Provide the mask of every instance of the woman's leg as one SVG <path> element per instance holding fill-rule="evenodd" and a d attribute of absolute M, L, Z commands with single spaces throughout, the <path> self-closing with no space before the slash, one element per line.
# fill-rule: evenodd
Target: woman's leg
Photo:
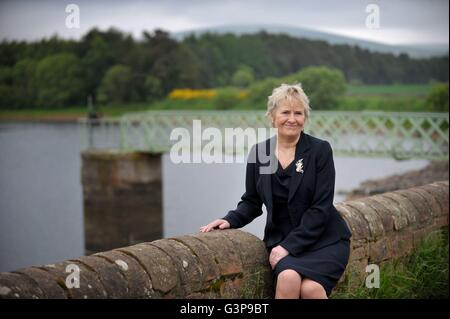
<path fill-rule="evenodd" d="M 308 278 L 304 278 L 301 283 L 301 285 L 300 294 L 302 299 L 328 299 L 326 292 L 322 285 L 317 282 L 312 280 Z"/>
<path fill-rule="evenodd" d="M 300 292 L 302 280 L 300 275 L 295 271 L 291 269 L 286 269 L 280 273 L 277 277 L 276 289 L 276 293 L 275 298 L 278 299 L 300 299 Z"/>

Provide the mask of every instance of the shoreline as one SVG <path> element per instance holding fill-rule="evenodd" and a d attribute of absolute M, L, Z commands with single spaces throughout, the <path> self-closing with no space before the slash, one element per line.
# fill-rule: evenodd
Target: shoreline
<path fill-rule="evenodd" d="M 79 119 L 88 119 L 88 113 L 85 108 L 69 108 L 67 109 L 61 109 L 33 110 L 29 109 L 15 110 L 0 110 L 0 122 L 32 122 L 77 123 Z M 95 111 L 99 118 L 120 118 L 123 114 L 131 112 L 140 112 L 144 110 L 148 110 L 148 107 L 138 107 L 111 107 L 106 110 L 102 109 Z"/>
<path fill-rule="evenodd" d="M 18 115 L 16 114 L 12 115 L 4 114 L 0 114 L 0 122 L 18 122 L 16 121 L 25 122 L 50 122 L 73 123 L 77 123 L 79 119 L 86 118 L 86 114 L 78 113 L 80 114 L 70 114 L 36 115 L 28 114 Z"/>
<path fill-rule="evenodd" d="M 388 192 L 416 187 L 439 181 L 444 181 L 449 179 L 449 164 L 448 160 L 433 160 L 426 167 L 417 170 L 413 170 L 400 174 L 393 174 L 382 178 L 374 179 L 370 179 L 363 182 L 356 188 L 347 193 L 346 200 L 354 200 L 368 196 L 372 196 Z"/>

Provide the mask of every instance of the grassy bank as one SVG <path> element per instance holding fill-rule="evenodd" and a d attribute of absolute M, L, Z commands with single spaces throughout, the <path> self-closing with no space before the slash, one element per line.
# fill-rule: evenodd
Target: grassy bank
<path fill-rule="evenodd" d="M 380 288 L 366 288 L 363 282 L 359 287 L 351 288 L 344 286 L 342 287 L 332 295 L 332 299 L 438 299 L 449 298 L 449 251 L 448 226 L 445 230 L 434 232 L 428 235 L 411 256 L 393 261 L 388 261 L 380 266 Z"/>
<path fill-rule="evenodd" d="M 0 110 L 0 121 L 74 121 L 87 116 L 87 107 L 74 106 L 76 107 L 44 109 L 35 110 L 37 109 L 7 110 Z M 116 105 L 100 106 L 97 108 L 102 117 L 118 117 L 129 112 L 134 112 L 145 111 L 149 109 L 149 104 L 140 103 L 138 104 Z"/>
<path fill-rule="evenodd" d="M 425 97 L 430 93 L 433 87 L 433 84 L 405 84 L 383 85 L 347 85 L 347 95 L 354 96 L 374 96 L 372 95 L 381 96 L 421 96 Z"/>
<path fill-rule="evenodd" d="M 339 111 L 357 111 L 368 110 L 373 111 L 406 112 L 429 112 L 434 111 L 426 104 L 426 98 L 432 88 L 432 84 L 420 84 L 416 85 L 348 85 L 346 94 L 340 101 L 336 108 Z M 107 117 L 117 117 L 129 112 L 136 112 L 150 110 L 214 110 L 218 108 L 213 99 L 173 100 L 169 99 L 165 99 L 151 103 L 138 103 L 122 105 L 109 105 L 97 106 L 101 115 Z M 76 106 L 74 107 L 52 109 L 42 109 L 0 110 L 0 120 L 33 120 L 74 121 L 81 117 L 85 117 L 87 113 L 87 107 L 83 106 Z M 267 106 L 263 103 L 259 104 L 254 104 L 244 99 L 236 101 L 224 109 L 237 110 L 265 110 Z M 312 106 L 313 111 L 317 109 L 313 104 Z"/>

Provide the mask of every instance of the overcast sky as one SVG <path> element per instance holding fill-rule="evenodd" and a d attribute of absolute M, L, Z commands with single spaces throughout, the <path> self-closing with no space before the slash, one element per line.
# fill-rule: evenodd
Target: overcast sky
<path fill-rule="evenodd" d="M 120 1 L 106 0 L 92 1 L 54 1 L 46 0 L 38 1 L 24 0 L 0 1 L 0 39 L 36 40 L 56 34 L 68 38 L 79 38 L 94 26 L 104 30 L 112 26 L 140 37 L 143 30 L 152 30 L 160 28 L 170 31 L 181 31 L 212 26 L 231 24 L 272 24 L 302 27 L 324 31 L 390 44 L 423 43 L 449 43 L 449 2 L 445 0 L 384 0 L 380 1 L 370 0 L 275 0 L 164 0 L 144 1 L 140 0 Z M 78 5 L 80 12 L 80 28 L 67 28 L 65 22 L 67 15 L 64 8 L 71 3 Z M 380 10 L 380 26 L 377 30 L 365 26 L 367 15 L 366 8 L 369 3 L 376 3 Z"/>

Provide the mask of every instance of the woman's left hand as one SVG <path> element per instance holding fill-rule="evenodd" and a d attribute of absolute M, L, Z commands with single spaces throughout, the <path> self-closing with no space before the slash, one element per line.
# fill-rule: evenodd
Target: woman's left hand
<path fill-rule="evenodd" d="M 269 257 L 269 261 L 272 268 L 273 269 L 274 269 L 277 263 L 283 258 L 288 255 L 289 255 L 289 253 L 286 249 L 279 245 L 272 249 Z"/>

